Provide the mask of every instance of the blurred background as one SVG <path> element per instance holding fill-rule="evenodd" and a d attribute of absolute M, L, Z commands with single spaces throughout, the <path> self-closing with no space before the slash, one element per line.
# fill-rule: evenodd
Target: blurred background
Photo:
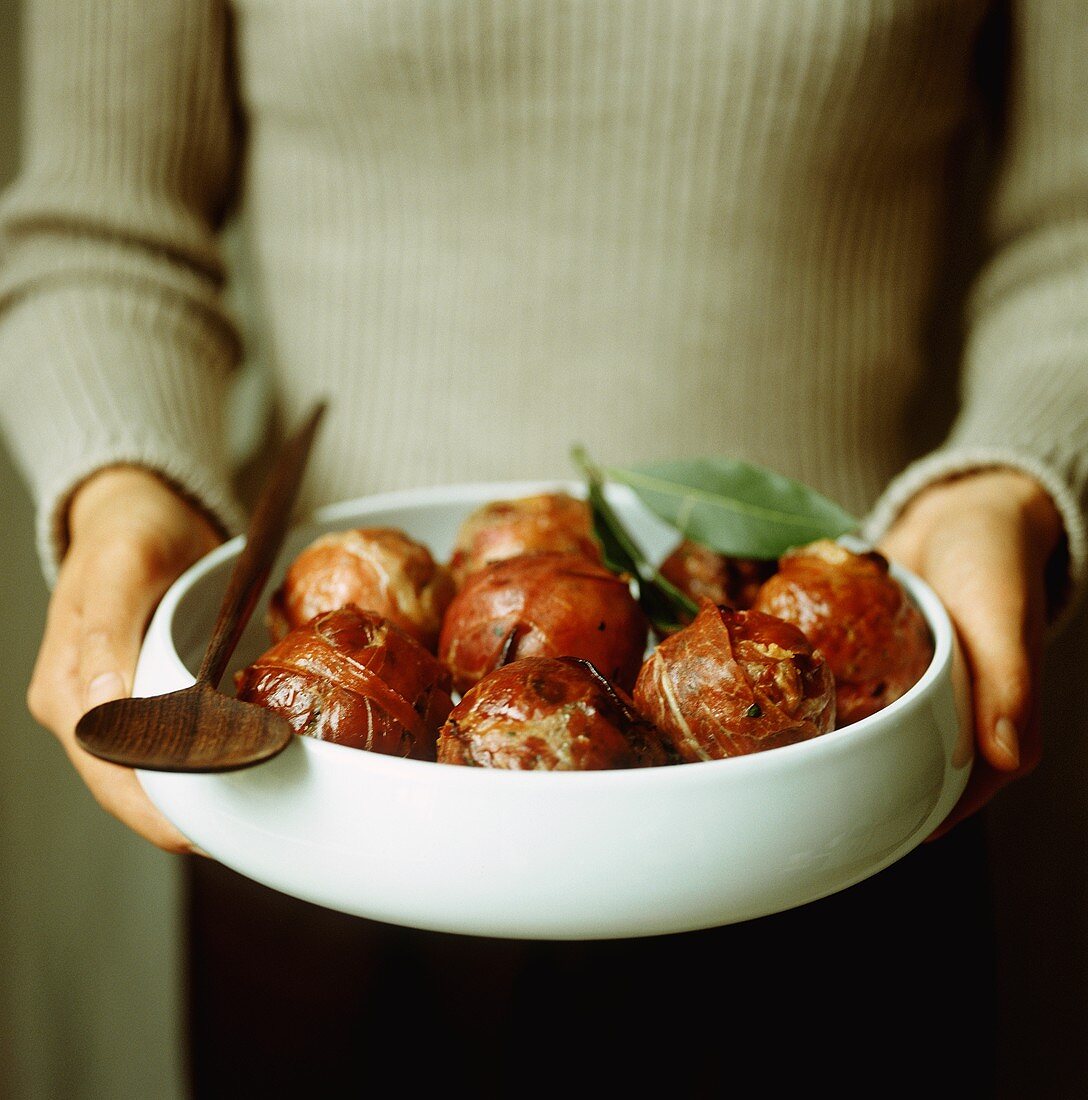
<path fill-rule="evenodd" d="M 97 808 L 54 741 L 27 715 L 24 698 L 48 598 L 34 552 L 31 506 L 6 453 L 0 450 L 0 623 L 0 670 L 5 721 L 0 746 L 0 1035 L 0 1097 L 131 1100 L 183 1096 L 182 902 L 178 864 L 138 839 Z M 1088 614 L 1083 613 L 1051 650 L 1044 698 L 1049 729 L 1047 758 L 1036 775 L 1004 794 L 989 814 L 1002 1000 L 999 1077 L 1002 1098 L 1088 1096 L 1088 668 L 1070 667 L 1069 654 L 1088 654 Z M 0 187 L 12 177 L 18 160 L 18 0 L 0 0 Z M 957 975 L 948 974 L 946 987 L 933 990 L 933 1011 L 903 1043 L 906 1058 L 914 1044 L 940 1042 L 957 1061 L 973 1057 L 957 1040 Z M 932 920 L 942 921 L 941 898 L 932 898 Z"/>
<path fill-rule="evenodd" d="M 33 546 L 32 509 L 6 451 L 0 450 L 0 623 L 0 691 L 4 716 L 0 758 L 0 1097 L 16 1100 L 126 1100 L 182 1097 L 181 895 L 178 865 L 103 813 L 77 777 L 53 737 L 39 728 L 26 712 L 25 695 L 48 598 Z M 18 0 L 0 0 L 0 187 L 14 175 L 18 158 Z"/>

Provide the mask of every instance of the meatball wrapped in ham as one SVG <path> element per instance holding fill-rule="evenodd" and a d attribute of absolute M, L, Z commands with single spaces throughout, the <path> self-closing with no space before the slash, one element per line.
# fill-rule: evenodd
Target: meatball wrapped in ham
<path fill-rule="evenodd" d="M 236 677 L 237 697 L 282 713 L 297 734 L 394 756 L 434 761 L 437 733 L 452 708 L 446 670 L 414 638 L 376 614 L 350 606 L 320 614 L 289 633 Z"/>
<path fill-rule="evenodd" d="M 512 558 L 492 564 L 470 576 L 447 610 L 439 642 L 439 657 L 452 674 L 454 686 L 463 692 L 495 668 L 529 656 L 575 656 L 589 661 L 608 679 L 629 691 L 637 675 L 646 645 L 648 623 L 625 581 L 602 566 L 575 554 L 543 553 Z"/>
<path fill-rule="evenodd" d="M 776 570 L 777 562 L 725 556 L 689 540 L 683 540 L 660 565 L 660 573 L 677 588 L 697 603 L 705 597 L 717 605 L 743 609 L 751 607 L 761 586 Z"/>
<path fill-rule="evenodd" d="M 589 662 L 574 658 L 530 657 L 493 671 L 472 688 L 454 709 L 441 732 L 438 744 L 438 762 L 472 766 L 518 770 L 588 770 L 633 768 L 670 763 L 659 733 L 635 711 L 629 700 L 603 678 Z"/>
<path fill-rule="evenodd" d="M 490 563 L 524 555 L 544 552 L 577 553 L 597 563 L 601 560 L 598 544 L 593 536 L 591 513 L 587 503 L 562 493 L 554 493 L 486 504 L 469 515 L 459 529 L 449 568 L 459 588 L 469 576 Z"/>
<path fill-rule="evenodd" d="M 634 700 L 637 709 L 657 727 L 681 759 L 687 762 L 713 760 L 765 750 L 812 738 L 833 729 L 835 714 L 834 681 L 825 660 L 796 626 L 758 611 L 733 611 L 704 600 L 694 621 L 661 643 L 643 665 L 635 687 Z"/>
<path fill-rule="evenodd" d="M 307 546 L 292 562 L 281 585 L 272 598 L 268 622 L 276 640 L 320 613 L 352 604 L 390 620 L 434 652 L 444 613 L 455 589 L 447 569 L 435 562 L 427 548 L 407 537 L 403 532 L 390 528 L 363 528 L 326 534 Z"/>
<path fill-rule="evenodd" d="M 795 623 L 825 656 L 836 681 L 838 725 L 843 727 L 878 711 L 905 693 L 921 676 L 932 659 L 933 645 L 924 618 L 889 572 L 887 560 L 877 552 L 855 554 L 831 540 L 821 540 L 786 554 L 781 560 L 779 572 L 762 586 L 754 608 Z"/>

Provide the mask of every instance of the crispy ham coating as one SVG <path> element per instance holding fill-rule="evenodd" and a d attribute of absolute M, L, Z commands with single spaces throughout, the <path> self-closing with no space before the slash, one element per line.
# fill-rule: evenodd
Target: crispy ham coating
<path fill-rule="evenodd" d="M 754 608 L 794 623 L 824 655 L 836 679 L 838 726 L 844 726 L 879 711 L 905 693 L 922 675 L 933 657 L 933 645 L 924 618 L 889 571 L 886 559 L 878 553 L 856 554 L 827 539 L 787 553 L 781 560 L 779 572 L 762 586 Z"/>
<path fill-rule="evenodd" d="M 235 677 L 238 697 L 284 714 L 296 733 L 388 755 L 434 760 L 437 732 L 452 708 L 446 671 L 414 638 L 378 615 L 350 606 L 321 614 L 291 632 Z"/>
<path fill-rule="evenodd" d="M 544 553 L 513 558 L 492 564 L 472 575 L 452 602 L 444 621 L 439 644 L 439 657 L 449 669 L 458 690 L 465 691 L 487 673 L 504 664 L 530 656 L 575 656 L 590 661 L 607 679 L 630 691 L 640 666 L 648 634 L 647 621 L 625 582 L 602 566 L 576 554 Z"/>
<path fill-rule="evenodd" d="M 438 761 L 471 766 L 518 770 L 593 770 L 655 766 L 671 762 L 658 732 L 638 714 L 627 697 L 608 683 L 590 663 L 579 659 L 530 657 L 505 666 L 484 677 L 454 709 L 439 736 Z"/>
<path fill-rule="evenodd" d="M 445 567 L 436 563 L 427 548 L 394 528 L 361 528 L 325 534 L 306 547 L 290 565 L 282 585 L 273 596 L 269 614 L 269 626 L 276 641 L 320 613 L 352 604 L 390 620 L 433 652 L 437 644 L 442 618 L 454 592 L 453 581 Z"/>
<path fill-rule="evenodd" d="M 586 502 L 562 493 L 556 493 L 488 503 L 469 515 L 459 529 L 449 568 L 459 589 L 469 576 L 491 563 L 528 554 L 549 552 L 578 554 L 594 562 L 600 562 L 600 552 L 592 531 L 591 512 Z"/>
<path fill-rule="evenodd" d="M 635 685 L 634 704 L 661 732 L 681 759 L 688 762 L 711 760 L 765 750 L 818 736 L 833 727 L 835 714 L 834 682 L 826 663 L 801 632 L 791 624 L 759 612 L 721 609 L 705 598 L 693 623 L 662 642 L 644 664 Z"/>

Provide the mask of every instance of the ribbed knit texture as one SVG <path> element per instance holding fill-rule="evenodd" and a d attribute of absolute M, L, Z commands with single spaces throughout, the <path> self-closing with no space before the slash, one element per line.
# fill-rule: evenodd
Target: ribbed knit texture
<path fill-rule="evenodd" d="M 42 0 L 31 8 L 26 171 L 1 208 L 6 242 L 0 301 L 3 419 L 41 504 L 45 545 L 55 547 L 68 488 L 103 462 L 134 459 L 157 467 L 228 520 L 230 506 L 218 426 L 237 343 L 219 297 L 223 277 L 215 233 L 236 194 L 258 327 L 278 398 L 290 414 L 321 393 L 335 401 L 307 485 L 310 504 L 413 484 L 569 474 L 568 446 L 581 439 L 602 462 L 719 452 L 740 456 L 804 479 L 860 514 L 922 450 L 918 419 L 950 414 L 932 380 L 927 335 L 944 261 L 956 152 L 978 100 L 970 67 L 986 0 L 747 0 L 458 0 L 238 0 L 232 23 L 212 0 Z M 1015 12 L 1009 126 L 991 219 L 995 249 L 971 302 L 964 410 L 941 453 L 896 482 L 873 518 L 877 530 L 927 478 L 991 462 L 1016 464 L 1041 475 L 1062 508 L 1078 577 L 1086 569 L 1083 510 L 1088 465 L 1088 115 L 1083 100 L 1088 11 L 1079 0 L 1050 0 Z"/>

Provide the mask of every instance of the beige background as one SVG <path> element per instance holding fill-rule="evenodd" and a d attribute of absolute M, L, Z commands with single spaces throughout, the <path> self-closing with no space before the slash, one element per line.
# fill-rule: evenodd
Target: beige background
<path fill-rule="evenodd" d="M 0 748 L 0 1096 L 16 1098 L 168 1098 L 180 1094 L 180 1011 L 178 890 L 173 862 L 137 840 L 99 810 L 68 767 L 56 744 L 26 714 L 23 698 L 46 605 L 46 592 L 32 552 L 30 505 L 5 454 L 0 453 L 0 624 L 0 680 L 6 716 Z M 1052 652 L 1045 695 L 1050 729 L 1048 759 L 1037 774 L 1004 796 L 990 816 L 1003 993 L 1001 1093 L 1008 1098 L 1088 1095 L 1088 677 L 1088 616 L 1083 614 Z M 0 0 L 0 184 L 11 176 L 16 162 L 17 14 L 15 0 Z M 903 1040 L 905 1058 L 917 1042 L 947 1043 L 952 1058 L 972 1058 L 957 1042 L 956 974 L 949 974 L 946 988 L 934 991 L 934 1014 Z M 933 920 L 941 921 L 940 898 L 933 898 Z"/>
<path fill-rule="evenodd" d="M 0 452 L 0 691 L 4 717 L 0 748 L 0 1097 L 18 1100 L 165 1100 L 181 1096 L 178 890 L 174 862 L 130 834 L 98 807 L 71 770 L 54 739 L 37 727 L 25 710 L 24 696 L 48 596 L 34 555 L 30 504 L 5 452 Z M 0 183 L 11 177 L 17 163 L 17 0 L 0 0 Z"/>

